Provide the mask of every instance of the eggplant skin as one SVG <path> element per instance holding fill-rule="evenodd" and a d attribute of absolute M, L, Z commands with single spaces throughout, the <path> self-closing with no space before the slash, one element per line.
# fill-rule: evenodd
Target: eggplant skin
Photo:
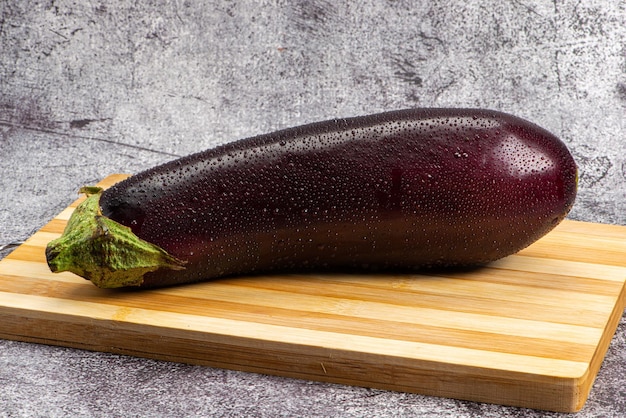
<path fill-rule="evenodd" d="M 193 282 L 219 277 L 280 271 L 344 270 L 367 271 L 420 270 L 425 268 L 482 265 L 520 251 L 550 231 L 566 216 L 576 199 L 578 167 L 564 143 L 544 129 L 518 117 L 496 111 L 473 109 L 408 109 L 352 118 L 329 120 L 244 139 L 166 163 L 133 176 L 104 191 L 100 203 L 103 215 L 131 228 L 136 235 L 188 263 L 183 271 L 161 270 L 146 274 L 142 286 L 151 287 Z"/>

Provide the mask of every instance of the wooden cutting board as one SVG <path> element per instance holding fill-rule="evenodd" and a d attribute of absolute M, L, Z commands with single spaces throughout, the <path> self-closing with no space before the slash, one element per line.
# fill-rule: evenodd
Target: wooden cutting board
<path fill-rule="evenodd" d="M 45 265 L 44 246 L 61 233 L 78 199 L 0 263 L 0 338 L 72 347 L 292 377 L 563 412 L 573 412 L 583 407 L 626 304 L 626 227 L 566 221 L 541 240 L 519 253 L 475 271 L 430 275 L 371 275 L 327 274 L 242 277 L 166 289 L 137 291 L 103 290 L 70 273 L 52 274 Z M 125 177 L 117 174 L 100 183 L 105 188 Z"/>

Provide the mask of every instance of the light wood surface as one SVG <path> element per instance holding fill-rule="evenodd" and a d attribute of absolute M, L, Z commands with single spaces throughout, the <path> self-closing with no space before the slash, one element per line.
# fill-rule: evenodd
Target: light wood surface
<path fill-rule="evenodd" d="M 519 253 L 475 271 L 425 275 L 369 275 L 329 274 L 240 277 L 159 290 L 103 290 L 70 273 L 52 274 L 45 263 L 44 249 L 47 242 L 59 235 L 78 200 L 0 262 L 0 338 L 72 347 L 301 378 L 571 413 L 583 407 L 626 303 L 626 227 L 566 221 L 541 240 Z M 100 183 L 107 187 L 125 176 L 114 174 Z"/>

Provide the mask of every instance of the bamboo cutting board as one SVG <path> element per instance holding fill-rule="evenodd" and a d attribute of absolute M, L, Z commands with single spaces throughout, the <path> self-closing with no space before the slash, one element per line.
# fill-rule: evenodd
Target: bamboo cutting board
<path fill-rule="evenodd" d="M 520 253 L 474 271 L 432 275 L 291 275 L 233 278 L 167 289 L 135 291 L 103 290 L 70 273 L 52 274 L 45 265 L 44 246 L 61 232 L 78 200 L 0 262 L 0 338 L 72 347 L 285 376 L 563 412 L 578 411 L 584 404 L 626 304 L 626 227 L 566 221 L 541 240 Z M 118 174 L 102 181 L 105 188 L 124 177 Z"/>

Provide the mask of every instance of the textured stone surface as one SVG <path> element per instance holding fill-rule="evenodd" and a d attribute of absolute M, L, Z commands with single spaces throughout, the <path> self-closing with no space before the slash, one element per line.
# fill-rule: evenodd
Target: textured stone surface
<path fill-rule="evenodd" d="M 312 121 L 414 106 L 453 106 L 493 108 L 525 117 L 551 130 L 569 144 L 581 169 L 580 193 L 570 218 L 626 225 L 626 2 L 603 0 L 542 0 L 327 1 L 120 1 L 27 1 L 0 1 L 0 213 L 0 247 L 27 238 L 75 198 L 77 188 L 116 172 L 135 172 L 179 156 L 239 138 Z M 500 416 L 547 416 L 540 412 L 405 394 L 300 381 L 0 340 L 0 416 L 304 416 L 442 416 L 467 417 Z M 626 325 L 623 319 L 582 416 L 625 416 Z"/>

